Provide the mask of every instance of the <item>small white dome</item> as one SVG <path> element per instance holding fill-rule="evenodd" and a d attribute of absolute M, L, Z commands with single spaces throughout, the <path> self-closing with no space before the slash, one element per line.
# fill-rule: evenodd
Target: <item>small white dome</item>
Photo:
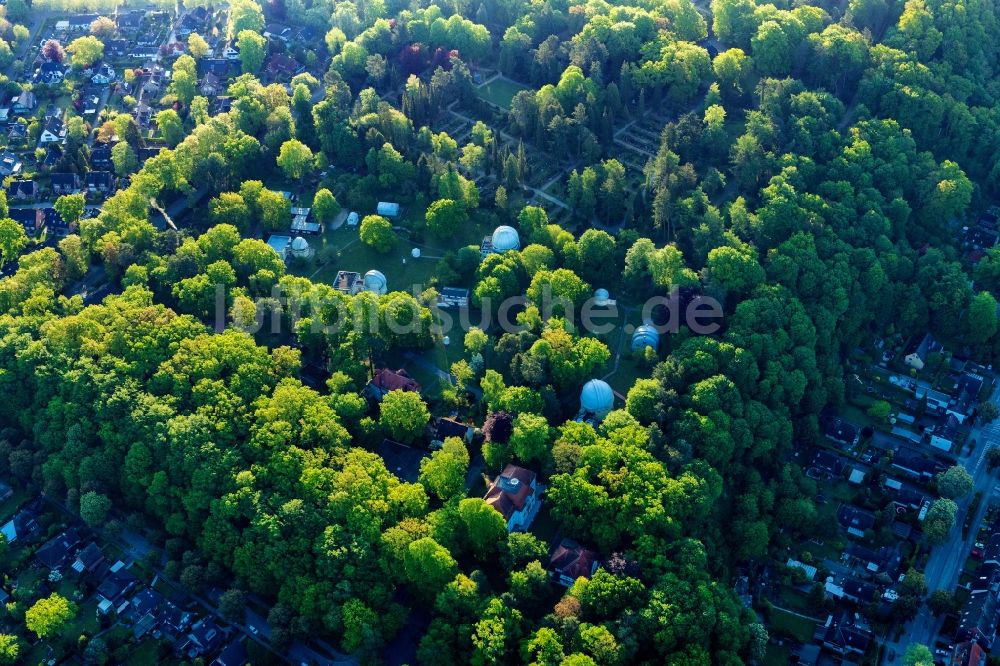
<path fill-rule="evenodd" d="M 291 246 L 293 251 L 296 250 L 304 250 L 308 249 L 309 245 L 307 241 L 302 236 L 298 236 L 294 238 Z"/>
<path fill-rule="evenodd" d="M 365 290 L 381 295 L 387 293 L 387 280 L 383 273 L 374 269 L 367 272 L 364 277 L 363 282 Z"/>
<path fill-rule="evenodd" d="M 518 232 L 510 226 L 502 225 L 495 229 L 491 238 L 491 241 L 494 251 L 500 253 L 520 249 L 520 242 Z"/>
<path fill-rule="evenodd" d="M 419 258 L 421 255 L 421 250 L 418 248 L 413 248 L 411 251 L 411 256 L 414 258 Z"/>
<path fill-rule="evenodd" d="M 582 409 L 599 419 L 603 419 L 613 408 L 614 400 L 614 394 L 609 384 L 602 380 L 598 379 L 592 379 L 585 384 L 581 392 L 580 400 Z"/>
<path fill-rule="evenodd" d="M 610 295 L 607 289 L 599 288 L 594 293 L 594 298 L 598 301 L 605 301 L 609 299 Z"/>
<path fill-rule="evenodd" d="M 655 350 L 658 346 L 659 340 L 659 334 L 655 327 L 649 323 L 646 323 L 636 328 L 632 336 L 632 340 L 631 347 L 633 351 L 643 350 L 647 347 L 651 347 Z"/>

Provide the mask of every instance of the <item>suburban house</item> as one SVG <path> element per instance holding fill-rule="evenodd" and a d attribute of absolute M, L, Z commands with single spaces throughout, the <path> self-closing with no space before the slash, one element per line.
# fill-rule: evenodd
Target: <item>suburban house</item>
<path fill-rule="evenodd" d="M 452 287 L 444 287 L 439 294 L 437 303 L 440 308 L 467 308 L 469 304 L 470 291 L 468 289 Z"/>
<path fill-rule="evenodd" d="M 122 39 L 109 39 L 104 42 L 105 48 L 105 55 L 107 56 L 119 58 L 125 56 L 128 52 L 129 43 L 128 40 Z"/>
<path fill-rule="evenodd" d="M 597 570 L 599 566 L 599 561 L 597 553 L 580 545 L 571 539 L 563 538 L 550 556 L 549 567 L 551 573 L 557 582 L 567 588 L 572 586 L 579 577 L 590 578 Z"/>
<path fill-rule="evenodd" d="M 65 140 L 66 134 L 66 126 L 60 117 L 49 117 L 42 130 L 39 139 L 39 145 L 42 146 L 52 143 L 61 143 Z"/>
<path fill-rule="evenodd" d="M 838 523 L 846 530 L 849 535 L 858 538 L 863 538 L 866 531 L 872 529 L 875 524 L 875 520 L 874 516 L 852 505 L 844 504 L 838 509 L 837 516 Z"/>
<path fill-rule="evenodd" d="M 11 107 L 14 113 L 23 115 L 33 113 L 37 107 L 37 100 L 35 94 L 30 91 L 22 91 L 13 101 Z"/>
<path fill-rule="evenodd" d="M 106 63 L 102 63 L 95 67 L 91 76 L 91 83 L 102 86 L 107 85 L 116 80 L 116 73 L 113 67 Z"/>
<path fill-rule="evenodd" d="M 14 122 L 9 125 L 8 132 L 8 142 L 11 144 L 21 144 L 27 141 L 28 133 L 27 125 L 19 122 Z"/>
<path fill-rule="evenodd" d="M 81 183 L 79 175 L 75 173 L 54 173 L 50 175 L 50 185 L 54 194 L 58 195 L 62 195 L 78 193 L 81 188 Z"/>
<path fill-rule="evenodd" d="M 1000 617 L 1000 604 L 998 604 L 998 588 L 1000 588 L 1000 569 L 995 564 L 989 563 L 982 566 L 973 576 L 970 586 L 969 598 L 959 613 L 959 619 L 955 634 L 957 641 L 975 641 L 988 651 L 992 646 Z"/>
<path fill-rule="evenodd" d="M 912 340 L 910 344 L 906 349 L 904 353 L 904 364 L 919 371 L 923 368 L 930 353 L 940 350 L 942 347 L 934 338 L 930 333 L 926 333 L 922 338 Z"/>
<path fill-rule="evenodd" d="M 892 462 L 892 467 L 916 479 L 924 481 L 929 481 L 932 477 L 938 473 L 941 466 L 921 456 L 905 451 L 901 450 L 894 455 Z"/>
<path fill-rule="evenodd" d="M 860 432 L 858 428 L 850 423 L 839 418 L 833 418 L 828 423 L 825 430 L 825 434 L 827 438 L 839 444 L 849 447 L 856 445 L 860 438 Z"/>
<path fill-rule="evenodd" d="M 0 154 L 0 177 L 5 178 L 9 176 L 16 175 L 22 170 L 22 163 L 19 156 L 10 151 L 2 151 Z"/>
<path fill-rule="evenodd" d="M 504 518 L 509 532 L 527 530 L 541 506 L 535 472 L 509 463 L 501 473 L 490 485 L 484 498 L 487 503 L 499 512 Z"/>
<path fill-rule="evenodd" d="M 115 176 L 109 171 L 92 171 L 87 173 L 85 181 L 87 190 L 92 193 L 99 193 L 106 194 L 112 192 L 115 187 Z"/>
<path fill-rule="evenodd" d="M 62 566 L 75 551 L 80 542 L 80 537 L 78 531 L 72 527 L 47 542 L 36 551 L 35 557 L 42 566 L 54 570 Z"/>
<path fill-rule="evenodd" d="M 234 43 L 230 42 L 231 43 L 227 43 L 223 50 L 222 54 L 225 59 L 230 61 L 239 60 L 240 55 L 240 51 L 238 47 Z"/>
<path fill-rule="evenodd" d="M 336 290 L 349 295 L 355 295 L 359 293 L 363 290 L 363 281 L 360 273 L 349 271 L 339 271 L 336 276 L 333 282 L 333 286 Z"/>
<path fill-rule="evenodd" d="M 392 219 L 398 217 L 400 213 L 400 203 L 386 202 L 379 201 L 377 205 L 376 211 L 378 215 Z"/>
<path fill-rule="evenodd" d="M 462 440 L 467 444 L 471 443 L 475 434 L 475 427 L 471 425 L 454 420 L 456 419 L 442 417 L 437 420 L 432 437 L 432 441 L 443 443 L 444 440 L 450 437 L 456 437 Z"/>
<path fill-rule="evenodd" d="M 194 660 L 203 655 L 212 653 L 220 647 L 224 638 L 222 630 L 210 618 L 202 618 L 192 625 L 189 632 L 175 643 L 174 648 L 177 653 L 186 655 L 188 659 Z"/>
<path fill-rule="evenodd" d="M 248 663 L 248 656 L 245 640 L 235 640 L 227 645 L 209 666 L 243 666 Z"/>
<path fill-rule="evenodd" d="M 98 610 L 103 615 L 113 609 L 121 613 L 129 607 L 128 602 L 124 600 L 125 596 L 133 590 L 139 583 L 138 578 L 127 569 L 122 561 L 117 561 L 109 568 L 109 572 L 97 589 L 99 601 Z"/>
<path fill-rule="evenodd" d="M 420 384 L 410 377 L 405 370 L 401 369 L 394 371 L 384 367 L 375 372 L 373 377 L 367 384 L 362 392 L 369 399 L 379 402 L 391 391 L 395 390 L 419 393 L 421 389 Z"/>
<path fill-rule="evenodd" d="M 274 80 L 290 79 L 302 70 L 302 66 L 294 59 L 284 54 L 279 53 L 272 56 L 268 61 L 265 69 L 269 77 Z"/>
<path fill-rule="evenodd" d="M 79 574 L 94 572 L 105 560 L 105 556 L 101 548 L 94 541 L 77 553 L 76 559 L 70 567 Z"/>
<path fill-rule="evenodd" d="M 49 85 L 57 85 L 63 82 L 67 68 L 59 62 L 51 61 L 45 61 L 36 70 L 34 76 L 34 82 Z"/>
<path fill-rule="evenodd" d="M 106 144 L 97 144 L 92 148 L 90 157 L 91 167 L 96 170 L 108 170 L 112 168 L 113 164 L 111 158 L 111 147 Z"/>
<path fill-rule="evenodd" d="M 37 236 L 45 227 L 45 217 L 44 212 L 40 209 L 26 208 L 20 209 L 9 209 L 9 217 L 19 223 L 29 237 Z"/>
<path fill-rule="evenodd" d="M 22 201 L 29 201 L 35 199 L 40 191 L 35 180 L 19 180 L 17 181 L 11 181 L 7 189 L 7 198 L 11 200 Z"/>
<path fill-rule="evenodd" d="M 825 623 L 817 628 L 814 639 L 831 651 L 844 656 L 850 656 L 856 659 L 864 655 L 867 651 L 872 639 L 872 632 L 864 619 L 858 614 L 851 614 L 843 612 L 837 616 L 829 615 Z"/>

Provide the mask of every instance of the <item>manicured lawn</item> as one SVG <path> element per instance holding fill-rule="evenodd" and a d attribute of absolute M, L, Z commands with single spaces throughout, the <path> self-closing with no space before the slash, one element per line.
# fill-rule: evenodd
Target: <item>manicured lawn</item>
<path fill-rule="evenodd" d="M 506 110 L 509 110 L 513 97 L 519 92 L 528 88 L 509 79 L 500 77 L 477 89 L 477 94 L 483 99 Z"/>
<path fill-rule="evenodd" d="M 159 646 L 156 640 L 149 639 L 143 642 L 130 654 L 124 663 L 128 666 L 144 666 L 147 664 L 152 664 L 157 662 L 159 657 Z"/>
<path fill-rule="evenodd" d="M 17 511 L 22 504 L 30 497 L 26 490 L 15 490 L 14 494 L 4 502 L 0 503 L 0 523 L 4 523 L 10 519 Z"/>
<path fill-rule="evenodd" d="M 769 627 L 773 632 L 791 637 L 801 642 L 807 642 L 811 640 L 815 631 L 816 623 L 812 621 L 784 611 L 774 608 L 770 611 L 769 623 Z"/>

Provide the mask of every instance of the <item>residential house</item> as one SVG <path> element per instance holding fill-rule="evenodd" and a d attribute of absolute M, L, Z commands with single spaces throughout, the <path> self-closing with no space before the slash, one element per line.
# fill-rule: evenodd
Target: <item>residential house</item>
<path fill-rule="evenodd" d="M 892 463 L 892 467 L 918 480 L 927 481 L 937 474 L 941 465 L 912 452 L 900 450 L 893 456 Z"/>
<path fill-rule="evenodd" d="M 68 31 L 77 33 L 89 31 L 92 23 L 99 17 L 97 14 L 81 14 L 77 15 L 71 15 L 65 20 L 68 24 Z"/>
<path fill-rule="evenodd" d="M 206 32 L 211 15 L 204 6 L 197 6 L 182 17 L 176 28 L 177 34 L 182 37 L 186 37 L 194 32 L 202 33 Z"/>
<path fill-rule="evenodd" d="M 28 133 L 27 125 L 20 122 L 12 122 L 8 128 L 8 141 L 10 145 L 19 145 L 24 143 L 27 141 Z"/>
<path fill-rule="evenodd" d="M 597 570 L 600 564 L 598 554 L 594 551 L 586 548 L 570 539 L 564 537 L 549 557 L 549 570 L 556 582 L 565 587 L 570 587 L 581 577 L 589 579 Z"/>
<path fill-rule="evenodd" d="M 420 466 L 423 460 L 430 456 L 426 449 L 407 446 L 389 439 L 383 439 L 375 451 L 383 461 L 386 468 L 390 471 L 401 481 L 408 483 L 417 483 L 420 473 Z"/>
<path fill-rule="evenodd" d="M 509 463 L 501 473 L 490 485 L 484 498 L 487 503 L 499 512 L 505 519 L 508 532 L 527 531 L 541 504 L 539 497 L 536 474 L 529 470 Z"/>
<path fill-rule="evenodd" d="M 11 208 L 8 213 L 9 217 L 19 223 L 29 237 L 36 237 L 45 227 L 45 217 L 44 213 L 41 209 L 27 208 L 15 209 Z"/>
<path fill-rule="evenodd" d="M 97 589 L 99 601 L 98 609 L 101 614 L 105 614 L 114 609 L 120 613 L 127 609 L 129 605 L 125 598 L 139 583 L 139 579 L 129 571 L 121 561 L 117 561 L 110 567 L 109 572 Z"/>
<path fill-rule="evenodd" d="M 162 146 L 147 146 L 139 149 L 138 154 L 139 163 L 144 164 L 149 159 L 158 155 L 162 150 Z"/>
<path fill-rule="evenodd" d="M 44 125 L 39 138 L 39 145 L 44 146 L 53 143 L 62 143 L 65 139 L 67 130 L 65 124 L 60 117 L 49 117 Z"/>
<path fill-rule="evenodd" d="M 96 170 L 109 170 L 113 168 L 113 163 L 111 157 L 112 150 L 110 145 L 104 144 L 95 144 L 91 151 L 90 159 L 91 167 Z"/>
<path fill-rule="evenodd" d="M 93 68 L 93 72 L 90 79 L 91 83 L 95 85 L 104 86 L 108 85 L 117 79 L 117 74 L 113 67 L 106 63 L 101 63 Z"/>
<path fill-rule="evenodd" d="M 474 437 L 475 431 L 475 427 L 471 425 L 454 420 L 456 419 L 442 417 L 438 419 L 434 427 L 434 432 L 432 436 L 432 441 L 437 442 L 441 442 L 450 437 L 456 437 L 462 440 L 467 444 L 471 443 Z"/>
<path fill-rule="evenodd" d="M 844 504 L 838 509 L 837 516 L 838 523 L 846 530 L 849 535 L 858 538 L 863 538 L 866 531 L 874 528 L 875 522 L 874 516 L 852 505 Z"/>
<path fill-rule="evenodd" d="M 467 308 L 469 304 L 470 291 L 467 289 L 452 287 L 444 287 L 439 294 L 437 303 L 439 308 Z"/>
<path fill-rule="evenodd" d="M 193 660 L 199 657 L 213 653 L 220 647 L 224 639 L 224 635 L 221 629 L 210 618 L 202 618 L 192 625 L 188 634 L 180 639 L 175 644 L 175 650 L 180 654 L 186 655 L 188 659 Z"/>
<path fill-rule="evenodd" d="M 955 633 L 956 641 L 975 641 L 988 651 L 992 646 L 1000 617 L 1000 604 L 998 604 L 998 588 L 1000 588 L 1000 567 L 992 563 L 985 563 L 973 574 L 968 599 L 959 613 L 959 620 Z"/>
<path fill-rule="evenodd" d="M 265 70 L 271 80 L 287 80 L 292 78 L 304 68 L 293 58 L 284 54 L 279 53 L 271 56 L 267 62 Z"/>
<path fill-rule="evenodd" d="M 55 195 L 65 195 L 78 193 L 81 189 L 81 181 L 79 175 L 75 173 L 52 173 L 50 176 L 50 185 L 52 190 Z"/>
<path fill-rule="evenodd" d="M 35 557 L 44 567 L 54 570 L 62 566 L 75 552 L 80 542 L 80 536 L 76 528 L 71 527 L 47 542 L 36 551 Z"/>
<path fill-rule="evenodd" d="M 144 100 L 139 100 L 133 109 L 131 114 L 140 128 L 145 129 L 149 129 L 153 116 L 153 110 Z"/>
<path fill-rule="evenodd" d="M 224 81 L 212 72 L 208 72 L 202 79 L 199 88 L 200 91 L 203 96 L 210 98 L 215 96 L 225 89 Z"/>
<path fill-rule="evenodd" d="M 76 230 L 76 221 L 71 225 L 66 222 L 53 207 L 38 209 L 38 213 L 42 216 L 43 225 L 46 229 L 49 236 L 53 236 L 62 237 Z"/>
<path fill-rule="evenodd" d="M 105 561 L 105 557 L 101 548 L 94 541 L 77 553 L 76 559 L 70 567 L 79 574 L 88 573 L 93 573 Z"/>
<path fill-rule="evenodd" d="M 363 281 L 360 273 L 349 271 L 339 271 L 337 274 L 333 283 L 334 288 L 342 293 L 353 295 L 360 293 L 363 289 Z"/>
<path fill-rule="evenodd" d="M 922 338 L 914 338 L 904 351 L 904 363 L 908 366 L 917 370 L 923 369 L 929 354 L 943 348 L 928 331 Z"/>
<path fill-rule="evenodd" d="M 235 43 L 231 42 L 226 44 L 223 50 L 223 58 L 230 61 L 235 61 L 239 60 L 240 55 L 240 51 L 238 47 Z"/>
<path fill-rule="evenodd" d="M 203 58 L 197 62 L 197 73 L 199 77 L 203 78 L 210 74 L 219 79 L 222 89 L 233 71 L 233 62 L 224 58 Z"/>
<path fill-rule="evenodd" d="M 817 628 L 814 639 L 831 651 L 844 656 L 860 657 L 866 653 L 872 640 L 872 633 L 870 628 L 863 618 L 858 614 L 850 614 L 845 611 L 836 616 L 830 614 L 825 623 Z"/>
<path fill-rule="evenodd" d="M 45 61 L 39 65 L 34 74 L 33 82 L 37 84 L 52 85 L 58 85 L 63 82 L 67 68 L 63 64 L 53 61 Z"/>
<path fill-rule="evenodd" d="M 401 369 L 394 371 L 384 368 L 375 371 L 372 378 L 367 384 L 362 392 L 366 397 L 377 402 L 381 402 L 385 395 L 394 390 L 420 393 L 421 385 L 409 376 L 405 370 Z"/>
<path fill-rule="evenodd" d="M 825 430 L 825 434 L 827 438 L 843 446 L 848 447 L 856 445 L 860 438 L 860 432 L 858 428 L 850 423 L 839 418 L 833 418 L 827 424 Z"/>
<path fill-rule="evenodd" d="M 109 171 L 92 171 L 87 173 L 85 182 L 87 190 L 91 193 L 109 194 L 115 190 L 115 177 L 113 173 Z"/>
<path fill-rule="evenodd" d="M 843 583 L 844 598 L 858 605 L 866 605 L 872 603 L 875 599 L 877 589 L 874 585 L 851 578 L 847 578 Z"/>
<path fill-rule="evenodd" d="M 19 539 L 26 538 L 35 533 L 39 528 L 36 512 L 30 508 L 26 508 L 19 511 L 8 521 L 0 526 L 0 532 L 6 539 L 8 544 L 13 543 Z"/>
<path fill-rule="evenodd" d="M 949 452 L 954 446 L 958 436 L 958 431 L 959 423 L 957 419 L 953 414 L 948 414 L 933 430 L 930 434 L 929 442 L 931 446 L 942 451 Z"/>
<path fill-rule="evenodd" d="M 294 32 L 289 26 L 276 22 L 266 23 L 263 33 L 263 36 L 270 40 L 277 40 L 288 44 L 293 36 Z"/>
<path fill-rule="evenodd" d="M 91 90 L 85 90 L 79 97 L 75 105 L 78 112 L 84 116 L 92 116 L 97 114 L 99 110 L 101 102 L 100 96 Z"/>
<path fill-rule="evenodd" d="M 34 180 L 19 180 L 17 181 L 11 181 L 7 189 L 6 194 L 8 199 L 21 202 L 34 200 L 37 196 L 39 191 L 37 184 Z"/>
<path fill-rule="evenodd" d="M 125 39 L 109 39 L 104 42 L 104 54 L 109 57 L 118 58 L 124 57 L 129 52 L 129 42 Z"/>
<path fill-rule="evenodd" d="M 161 607 L 165 605 L 166 601 L 160 593 L 150 588 L 146 588 L 134 595 L 130 602 L 130 611 L 133 623 L 132 628 L 135 636 L 138 640 L 155 628 L 158 623 Z"/>
<path fill-rule="evenodd" d="M 4 178 L 16 175 L 20 173 L 22 168 L 22 163 L 18 155 L 10 151 L 2 151 L 0 154 L 0 178 Z"/>
<path fill-rule="evenodd" d="M 843 459 L 836 455 L 825 450 L 817 450 L 811 462 L 811 468 L 824 472 L 833 476 L 839 476 L 843 473 L 844 467 L 844 463 Z"/>
<path fill-rule="evenodd" d="M 133 31 L 139 29 L 146 14 L 146 10 L 133 10 L 129 11 L 123 11 L 118 13 L 116 19 L 117 25 L 120 31 Z"/>
<path fill-rule="evenodd" d="M 37 106 L 37 99 L 34 93 L 30 91 L 23 91 L 13 100 L 11 108 L 14 113 L 20 115 L 33 114 Z"/>
<path fill-rule="evenodd" d="M 809 565 L 789 557 L 784 565 L 790 569 L 799 570 L 804 575 L 806 580 L 810 581 L 814 580 L 818 572 L 817 568 L 815 566 Z"/>

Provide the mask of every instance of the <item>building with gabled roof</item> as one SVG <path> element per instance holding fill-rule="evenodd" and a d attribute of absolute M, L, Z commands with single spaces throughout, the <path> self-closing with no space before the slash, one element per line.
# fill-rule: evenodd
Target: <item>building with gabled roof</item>
<path fill-rule="evenodd" d="M 534 472 L 513 464 L 508 464 L 500 474 L 490 485 L 485 496 L 484 500 L 504 517 L 509 532 L 520 531 L 527 531 L 541 505 L 537 483 L 537 477 Z"/>
<path fill-rule="evenodd" d="M 553 551 L 549 559 L 549 570 L 556 582 L 565 587 L 571 587 L 578 578 L 590 578 L 597 570 L 600 564 L 599 557 L 597 553 L 568 538 L 563 538 Z"/>

